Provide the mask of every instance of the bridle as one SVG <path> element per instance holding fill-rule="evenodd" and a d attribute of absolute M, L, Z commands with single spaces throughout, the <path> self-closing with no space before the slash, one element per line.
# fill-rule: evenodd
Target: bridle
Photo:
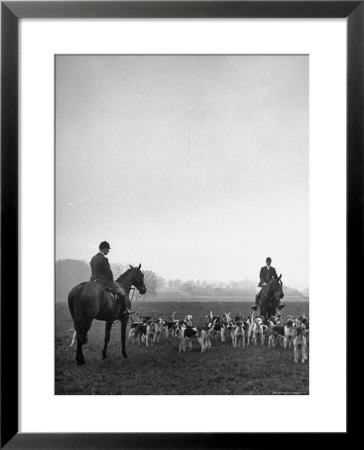
<path fill-rule="evenodd" d="M 137 285 L 133 285 L 136 287 L 131 287 L 133 286 L 132 284 L 128 285 L 124 284 L 120 282 L 117 282 L 121 287 L 125 289 L 129 292 L 132 290 L 133 291 L 132 295 L 132 299 L 130 300 L 131 302 L 134 296 L 135 290 L 136 289 L 138 289 L 139 292 L 142 287 L 142 285 L 136 286 Z"/>

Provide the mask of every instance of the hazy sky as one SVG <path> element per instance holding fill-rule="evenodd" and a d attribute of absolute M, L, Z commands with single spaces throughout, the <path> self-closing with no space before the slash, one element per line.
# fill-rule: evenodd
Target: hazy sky
<path fill-rule="evenodd" d="M 308 286 L 309 252 L 308 166 L 309 160 L 308 135 L 308 56 L 57 56 L 56 65 L 56 257 L 90 260 L 102 240 L 110 241 L 112 249 L 108 255 L 110 262 L 138 263 L 166 278 L 227 281 L 248 278 L 258 281 L 259 270 L 268 255 L 286 284 L 300 288 Z"/>

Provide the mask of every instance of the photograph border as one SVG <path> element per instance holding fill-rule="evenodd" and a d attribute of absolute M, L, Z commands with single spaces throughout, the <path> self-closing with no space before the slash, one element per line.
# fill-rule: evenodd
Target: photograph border
<path fill-rule="evenodd" d="M 364 135 L 364 1 L 317 1 L 313 0 L 299 1 L 207 1 L 118 1 L 50 2 L 46 1 L 30 2 L 1 1 L 1 261 L 1 448 L 51 448 L 55 449 L 80 448 L 163 448 L 172 445 L 176 448 L 239 448 L 260 445 L 262 439 L 269 439 L 269 433 L 76 433 L 18 433 L 18 406 L 19 402 L 18 383 L 18 291 L 19 239 L 18 206 L 19 194 L 18 155 L 19 128 L 18 117 L 19 47 L 18 32 L 19 20 L 25 18 L 244 18 L 347 18 L 347 235 L 347 288 L 346 309 L 348 314 L 348 300 L 353 294 L 364 270 L 364 264 L 354 256 L 363 250 L 363 193 L 364 187 L 362 182 Z M 306 445 L 312 433 L 304 433 L 299 445 Z M 335 436 L 335 442 L 348 436 L 348 417 L 347 413 L 347 432 Z"/>

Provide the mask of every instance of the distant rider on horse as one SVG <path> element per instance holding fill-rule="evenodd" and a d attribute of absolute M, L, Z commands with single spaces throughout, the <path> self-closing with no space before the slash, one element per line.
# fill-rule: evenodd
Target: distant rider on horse
<path fill-rule="evenodd" d="M 256 290 L 255 305 L 251 307 L 255 311 L 257 311 L 258 305 L 259 307 L 260 296 L 263 285 L 264 286 L 270 281 L 274 278 L 277 278 L 277 274 L 275 268 L 270 265 L 272 261 L 270 257 L 266 257 L 266 266 L 263 266 L 260 270 L 260 276 L 259 274 L 260 281 Z M 281 310 L 285 305 L 280 304 L 280 300 L 279 298 L 278 309 Z"/>
<path fill-rule="evenodd" d="M 118 284 L 114 280 L 110 265 L 107 257 L 106 256 L 111 248 L 109 242 L 104 241 L 99 244 L 99 252 L 94 256 L 92 258 L 90 262 L 91 270 L 91 281 L 95 281 L 102 285 L 110 291 L 116 294 L 117 303 L 122 304 L 122 299 L 125 298 L 126 309 L 125 313 L 132 314 L 134 313 L 130 309 L 131 305 L 128 293 Z"/>

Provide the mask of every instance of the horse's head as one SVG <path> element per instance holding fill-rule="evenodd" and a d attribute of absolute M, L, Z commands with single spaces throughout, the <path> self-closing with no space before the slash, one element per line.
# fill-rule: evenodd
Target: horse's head
<path fill-rule="evenodd" d="M 141 271 L 141 265 L 140 263 L 138 267 L 134 267 L 130 265 L 130 270 L 132 275 L 131 282 L 138 290 L 141 294 L 145 294 L 147 290 L 145 285 L 144 282 L 144 275 Z"/>
<path fill-rule="evenodd" d="M 277 302 L 284 297 L 283 288 L 283 284 L 281 280 L 282 276 L 282 273 L 279 277 L 275 277 L 272 281 L 272 288 L 274 297 L 277 301 Z"/>
<path fill-rule="evenodd" d="M 140 271 L 141 265 L 140 263 L 138 267 L 134 267 L 130 265 L 130 268 L 117 279 L 116 282 L 125 287 L 130 289 L 132 285 L 135 286 L 141 294 L 145 294 L 147 289 L 144 283 L 144 274 Z"/>

